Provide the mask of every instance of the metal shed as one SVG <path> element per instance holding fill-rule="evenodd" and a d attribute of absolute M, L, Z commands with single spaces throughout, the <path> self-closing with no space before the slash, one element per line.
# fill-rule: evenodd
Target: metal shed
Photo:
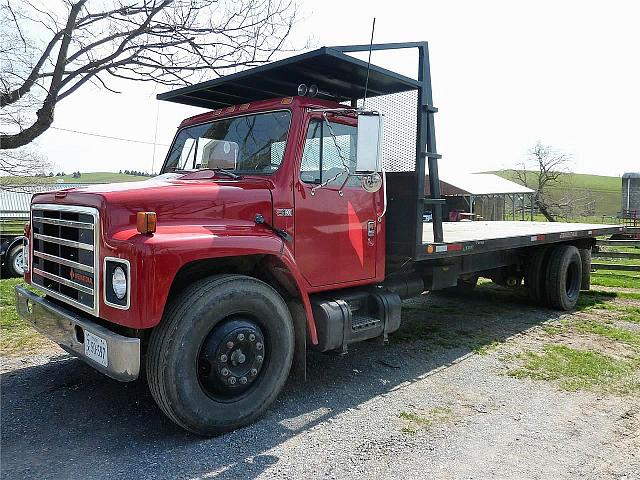
<path fill-rule="evenodd" d="M 444 174 L 440 173 L 440 187 L 442 195 L 446 200 L 447 212 L 465 212 L 477 215 L 485 220 L 512 220 L 529 218 L 533 221 L 533 203 L 532 198 L 534 191 L 527 187 L 493 174 Z M 425 192 L 429 191 L 428 177 L 425 183 Z"/>
<path fill-rule="evenodd" d="M 35 193 L 58 190 L 84 186 L 88 184 L 68 183 L 45 183 L 41 184 L 21 185 L 3 185 L 0 189 L 0 219 L 4 220 L 21 219 L 25 219 L 29 217 L 31 198 Z"/>

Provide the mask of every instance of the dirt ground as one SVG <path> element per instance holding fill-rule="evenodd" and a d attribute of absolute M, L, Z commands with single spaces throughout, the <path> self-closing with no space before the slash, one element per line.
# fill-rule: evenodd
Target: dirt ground
<path fill-rule="evenodd" d="M 290 382 L 265 418 L 248 427 L 210 440 L 184 433 L 165 418 L 155 405 L 143 380 L 123 385 L 98 374 L 78 360 L 56 352 L 22 358 L 2 359 L 1 396 L 1 478 L 343 478 L 526 479 L 640 479 L 640 395 L 638 369 L 631 368 L 639 353 L 634 334 L 640 325 L 620 319 L 611 308 L 640 305 L 640 300 L 610 299 L 606 304 L 563 315 L 525 303 L 522 297 L 484 286 L 468 297 L 425 295 L 404 305 L 403 326 L 387 346 L 371 341 L 351 347 L 347 355 L 309 354 L 307 383 Z M 598 353 L 613 362 L 612 372 L 597 370 L 594 378 L 589 365 L 578 364 L 580 383 L 526 366 L 526 360 L 542 359 L 549 346 Z M 611 334 L 622 321 L 630 336 Z M 609 330 L 594 330 L 595 321 L 602 322 Z"/>

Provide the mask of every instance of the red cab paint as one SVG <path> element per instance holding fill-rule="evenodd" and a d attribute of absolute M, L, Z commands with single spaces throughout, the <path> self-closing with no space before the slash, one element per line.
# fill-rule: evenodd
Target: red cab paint
<path fill-rule="evenodd" d="M 308 297 L 309 293 L 356 286 L 381 281 L 384 277 L 384 222 L 376 220 L 382 209 L 382 189 L 375 193 L 367 193 L 357 185 L 347 185 L 339 192 L 336 186 L 318 189 L 311 195 L 313 185 L 300 180 L 302 154 L 308 121 L 319 116 L 309 109 L 339 107 L 335 102 L 296 97 L 286 106 L 279 100 L 252 102 L 248 108 L 209 112 L 183 121 L 180 129 L 232 116 L 286 109 L 291 112 L 291 122 L 283 162 L 272 175 L 244 174 L 238 180 L 206 172 L 161 176 L 146 181 L 89 186 L 66 190 L 64 197 L 52 192 L 35 195 L 32 203 L 77 205 L 98 208 L 101 224 L 100 257 L 127 258 L 131 264 L 131 302 L 128 310 L 114 308 L 104 303 L 104 291 L 100 296 L 100 317 L 116 324 L 137 329 L 153 328 L 160 321 L 174 280 L 181 269 L 193 262 L 208 259 L 262 255 L 277 257 L 289 270 L 307 310 L 311 339 L 316 337 Z M 156 212 L 158 229 L 154 235 L 143 235 L 136 231 L 136 214 L 142 211 Z M 263 215 L 267 222 L 291 235 L 292 241 L 286 242 L 265 227 L 254 223 L 257 214 Z M 342 117 L 331 120 L 355 126 L 355 118 Z M 375 222 L 375 235 L 368 234 L 368 222 Z M 288 211 L 289 215 L 275 215 L 276 211 Z"/>

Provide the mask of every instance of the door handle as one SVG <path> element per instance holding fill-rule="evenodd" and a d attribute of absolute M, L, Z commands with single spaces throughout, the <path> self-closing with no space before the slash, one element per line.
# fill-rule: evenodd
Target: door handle
<path fill-rule="evenodd" d="M 367 232 L 368 238 L 371 238 L 375 236 L 376 226 L 376 222 L 371 220 L 367 222 Z"/>

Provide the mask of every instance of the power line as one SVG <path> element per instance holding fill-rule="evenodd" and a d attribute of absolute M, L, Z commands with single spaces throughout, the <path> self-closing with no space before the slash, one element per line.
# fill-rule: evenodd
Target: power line
<path fill-rule="evenodd" d="M 109 139 L 134 143 L 138 143 L 151 145 L 170 146 L 166 144 L 139 140 L 110 136 L 101 134 L 86 132 L 70 129 L 60 127 L 56 127 L 52 126 L 50 128 L 62 131 L 84 135 L 97 137 Z"/>

